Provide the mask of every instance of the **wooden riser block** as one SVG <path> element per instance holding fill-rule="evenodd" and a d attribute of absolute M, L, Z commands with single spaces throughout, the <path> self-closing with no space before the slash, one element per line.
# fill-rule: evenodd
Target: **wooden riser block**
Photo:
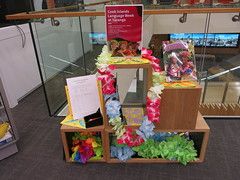
<path fill-rule="evenodd" d="M 161 96 L 160 115 L 160 123 L 156 123 L 155 125 L 157 129 L 194 129 L 196 124 L 197 114 L 198 114 L 199 104 L 201 93 L 201 88 L 202 87 L 198 86 L 194 88 L 165 88 Z"/>
<path fill-rule="evenodd" d="M 157 132 L 186 132 L 198 134 L 198 133 L 202 134 L 202 138 L 199 149 L 198 148 L 199 154 L 198 159 L 189 163 L 199 163 L 204 162 L 209 137 L 210 129 L 200 113 L 198 113 L 197 117 L 196 126 L 192 129 L 181 129 L 175 130 L 171 129 L 161 130 L 157 130 Z M 132 158 L 128 160 L 125 162 L 119 160 L 115 158 L 111 158 L 110 155 L 110 137 L 109 139 L 110 134 L 112 134 L 115 132 L 110 128 L 112 127 L 107 127 L 105 130 L 106 150 L 107 158 L 108 159 L 106 159 L 108 163 L 178 163 L 177 161 L 173 161 L 160 158 L 151 159 L 141 158 Z M 195 140 L 196 145 L 198 146 L 196 142 Z"/>

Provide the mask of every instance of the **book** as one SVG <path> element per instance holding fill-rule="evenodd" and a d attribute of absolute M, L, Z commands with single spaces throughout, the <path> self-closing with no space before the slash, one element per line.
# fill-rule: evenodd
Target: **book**
<path fill-rule="evenodd" d="M 106 5 L 105 8 L 106 15 L 105 16 L 106 21 L 107 43 L 109 52 L 111 53 L 113 57 L 130 57 L 141 56 L 142 42 L 143 20 L 143 5 L 138 5 L 132 4 L 134 5 Z"/>
<path fill-rule="evenodd" d="M 13 138 L 12 134 L 8 131 L 4 136 L 4 137 L 0 139 L 0 146 L 8 143 L 9 141 L 10 143 L 13 139 Z"/>

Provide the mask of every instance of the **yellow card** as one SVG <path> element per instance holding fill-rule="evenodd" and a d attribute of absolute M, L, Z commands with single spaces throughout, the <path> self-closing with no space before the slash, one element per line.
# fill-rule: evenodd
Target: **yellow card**
<path fill-rule="evenodd" d="M 65 86 L 65 90 L 67 99 L 68 107 L 68 114 L 71 115 L 72 115 L 72 111 L 70 99 L 69 94 L 68 88 L 69 87 Z"/>
<path fill-rule="evenodd" d="M 65 118 L 60 124 L 64 125 L 68 125 L 69 126 L 81 128 L 86 129 L 85 119 L 84 121 L 84 119 L 80 119 L 74 120 L 72 115 L 69 115 L 65 117 Z"/>
<path fill-rule="evenodd" d="M 138 57 L 133 57 L 129 58 L 125 57 L 121 58 L 121 57 L 119 58 L 112 58 L 109 62 L 109 64 L 144 64 L 149 63 L 149 60 L 144 58 Z"/>

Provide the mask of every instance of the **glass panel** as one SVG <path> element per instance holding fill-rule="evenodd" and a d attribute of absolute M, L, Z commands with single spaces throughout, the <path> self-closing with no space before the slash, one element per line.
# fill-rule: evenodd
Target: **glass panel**
<path fill-rule="evenodd" d="M 50 112 L 53 115 L 66 101 L 65 91 L 64 87 L 66 83 L 66 78 L 72 77 L 74 76 L 85 75 L 85 71 L 84 54 L 82 47 L 82 37 L 78 16 L 73 18 L 65 18 L 45 19 L 43 23 L 36 22 L 33 24 L 35 28 L 35 37 L 39 51 L 40 64 L 45 86 L 47 99 L 48 101 Z"/>
<path fill-rule="evenodd" d="M 239 59 L 240 55 L 239 46 L 239 23 L 232 20 L 232 17 L 237 14 L 231 13 L 223 13 L 219 14 L 213 13 L 211 16 L 209 30 L 208 34 L 207 34 L 205 55 L 203 69 L 208 80 L 206 85 L 206 80 L 202 81 L 202 84 L 205 85 L 205 91 L 203 92 L 203 96 L 202 103 L 239 103 L 239 72 L 239 68 L 240 64 Z M 224 21 L 224 25 L 220 23 Z"/>
<path fill-rule="evenodd" d="M 119 69 L 115 70 L 115 72 L 117 79 L 117 84 L 120 102 L 122 106 L 122 110 L 124 119 L 127 123 L 129 125 L 135 124 L 139 124 L 143 121 L 144 110 L 146 106 L 146 102 L 147 84 L 147 70 L 143 68 L 137 68 L 139 69 L 133 68 L 135 69 Z"/>
<path fill-rule="evenodd" d="M 85 56 L 87 73 L 90 74 L 96 72 L 96 68 L 95 63 L 96 63 L 96 59 L 101 52 L 103 47 L 106 43 L 105 24 L 105 17 L 103 16 L 95 16 L 90 17 L 80 17 L 81 23 L 82 31 L 84 46 L 83 45 L 84 50 L 84 54 Z"/>

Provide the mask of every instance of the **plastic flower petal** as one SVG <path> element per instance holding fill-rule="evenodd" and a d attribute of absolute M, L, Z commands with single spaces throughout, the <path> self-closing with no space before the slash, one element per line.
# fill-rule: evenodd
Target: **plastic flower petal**
<path fill-rule="evenodd" d="M 155 134 L 153 131 L 154 127 L 155 128 L 154 124 L 150 121 L 148 119 L 146 115 L 144 118 L 144 120 L 139 129 L 140 130 L 136 130 L 136 133 L 140 136 L 146 141 L 149 138 Z"/>
<path fill-rule="evenodd" d="M 115 157 L 122 161 L 126 161 L 126 160 L 131 158 L 135 153 L 131 148 L 127 146 L 121 147 L 111 146 L 111 157 Z"/>

